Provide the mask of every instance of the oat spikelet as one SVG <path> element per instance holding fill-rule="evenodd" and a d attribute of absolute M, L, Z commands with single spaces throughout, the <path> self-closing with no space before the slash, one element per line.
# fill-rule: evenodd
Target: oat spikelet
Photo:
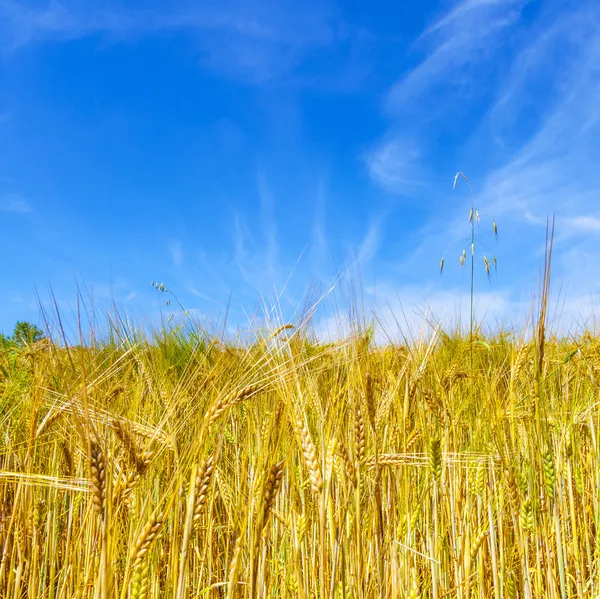
<path fill-rule="evenodd" d="M 196 489 L 195 496 L 194 517 L 193 515 L 194 524 L 197 525 L 201 517 L 202 509 L 206 502 L 208 495 L 208 491 L 214 470 L 214 455 L 210 455 L 206 460 L 203 465 L 198 471 L 195 482 Z"/>
<path fill-rule="evenodd" d="M 106 498 L 106 463 L 104 454 L 100 446 L 96 441 L 91 441 L 91 447 L 90 466 L 93 492 L 92 497 L 95 510 L 101 515 L 104 514 Z"/>
<path fill-rule="evenodd" d="M 320 468 L 317 456 L 317 451 L 311 437 L 310 432 L 304 418 L 300 417 L 297 420 L 297 425 L 301 441 L 302 450 L 306 465 L 309 472 L 310 481 L 313 492 L 318 493 L 323 489 L 323 482 Z"/>

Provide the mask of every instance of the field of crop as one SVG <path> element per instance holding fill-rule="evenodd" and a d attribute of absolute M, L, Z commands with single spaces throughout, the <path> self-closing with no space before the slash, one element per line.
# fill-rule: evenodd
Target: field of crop
<path fill-rule="evenodd" d="M 320 344 L 290 325 L 246 345 L 225 344 L 210 336 L 192 337 L 172 331 L 157 334 L 151 341 L 127 338 L 79 347 L 40 342 L 0 354 L 0 596 L 7 598 L 193 598 L 197 597 L 340 598 L 555 598 L 600 596 L 600 449 L 598 409 L 600 370 L 600 339 L 588 334 L 567 340 L 546 338 L 543 329 L 526 337 L 499 335 L 475 340 L 434 330 L 429 338 L 403 346 L 376 346 L 366 332 L 335 344 Z"/>

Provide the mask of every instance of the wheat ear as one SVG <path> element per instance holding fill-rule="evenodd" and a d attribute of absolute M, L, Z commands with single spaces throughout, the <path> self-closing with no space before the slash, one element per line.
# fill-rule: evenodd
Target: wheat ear
<path fill-rule="evenodd" d="M 309 474 L 312 489 L 315 493 L 319 493 L 322 489 L 323 485 L 323 480 L 317 456 L 316 448 L 312 440 L 308 427 L 304 418 L 300 417 L 297 420 L 297 425 L 301 441 L 302 451 Z"/>

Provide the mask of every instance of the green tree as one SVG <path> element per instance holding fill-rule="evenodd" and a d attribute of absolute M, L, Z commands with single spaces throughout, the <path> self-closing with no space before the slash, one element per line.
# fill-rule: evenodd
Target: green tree
<path fill-rule="evenodd" d="M 42 330 L 34 324 L 22 321 L 18 321 L 14 328 L 12 339 L 13 342 L 20 346 L 30 345 L 43 338 L 44 334 Z"/>

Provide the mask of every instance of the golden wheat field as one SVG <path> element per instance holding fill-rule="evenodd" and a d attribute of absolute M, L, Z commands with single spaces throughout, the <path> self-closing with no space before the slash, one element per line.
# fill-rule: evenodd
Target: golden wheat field
<path fill-rule="evenodd" d="M 1 354 L 0 417 L 2 444 L 0 454 L 0 596 L 7 598 L 269 598 L 555 598 L 600 596 L 600 458 L 598 407 L 600 339 L 589 334 L 566 340 L 535 334 L 529 338 L 503 334 L 474 340 L 435 329 L 429 337 L 404 346 L 376 345 L 366 331 L 334 344 L 321 344 L 289 325 L 245 345 L 226 344 L 213 337 L 163 332 L 148 340 L 127 337 L 81 347 L 41 343 Z"/>

